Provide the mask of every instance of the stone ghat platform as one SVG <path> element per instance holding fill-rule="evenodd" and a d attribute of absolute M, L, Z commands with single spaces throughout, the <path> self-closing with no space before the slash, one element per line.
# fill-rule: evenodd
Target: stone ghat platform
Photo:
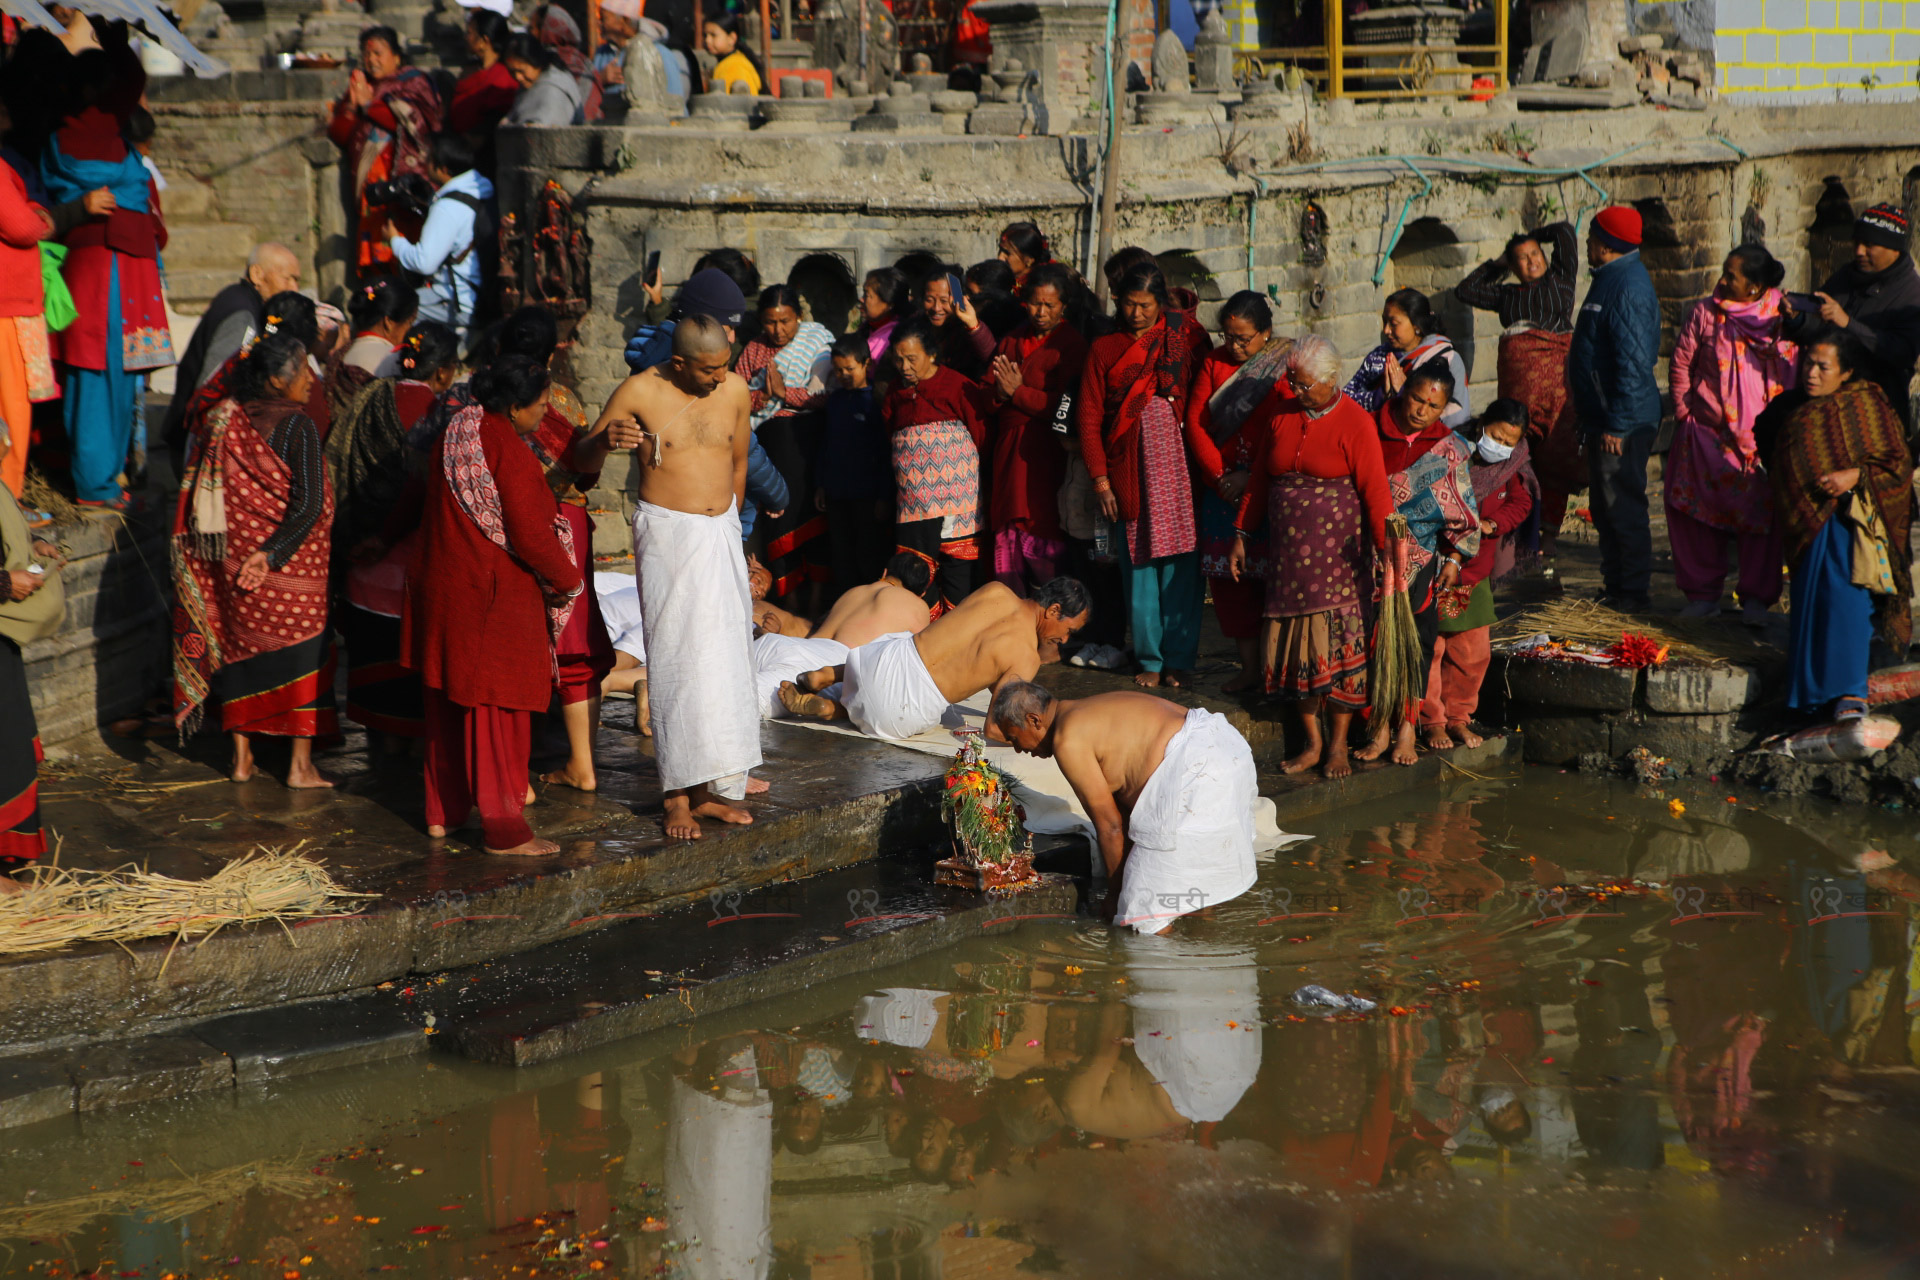
<path fill-rule="evenodd" d="M 755 800 L 752 827 L 714 829 L 699 843 L 668 842 L 660 831 L 658 782 L 648 745 L 631 732 L 631 704 L 612 703 L 601 734 L 599 793 L 544 786 L 529 814 L 537 831 L 563 845 L 550 859 L 499 859 L 480 852 L 470 831 L 436 842 L 423 836 L 418 774 L 411 768 L 368 769 L 357 736 L 321 760 L 343 783 L 333 792 L 290 792 L 273 779 L 276 757 L 247 785 L 223 779 L 220 740 L 203 736 L 185 751 L 140 745 L 138 761 L 94 760 L 70 765 L 46 782 L 44 811 L 67 866 L 135 866 L 186 878 L 203 877 L 253 847 L 306 844 L 346 888 L 379 895 L 354 916 L 235 928 L 176 946 L 167 938 L 0 959 L 0 1126 L 435 1049 L 487 1063 L 525 1066 L 897 961 L 1035 916 L 1075 915 L 1090 871 L 1089 849 L 1075 837 L 1041 844 L 1048 885 L 1011 902 L 931 886 L 930 855 L 948 843 L 939 812 L 940 758 L 789 725 L 766 725 L 762 741 L 771 793 Z M 1284 749 L 1278 721 L 1183 689 L 1171 696 L 1227 712 L 1251 739 L 1282 825 L 1441 779 L 1453 768 L 1485 773 L 1518 744 L 1505 738 L 1406 768 L 1371 764 L 1340 784 L 1274 773 Z M 1048 679 L 1066 697 L 1132 684 L 1108 673 L 1049 667 Z"/>

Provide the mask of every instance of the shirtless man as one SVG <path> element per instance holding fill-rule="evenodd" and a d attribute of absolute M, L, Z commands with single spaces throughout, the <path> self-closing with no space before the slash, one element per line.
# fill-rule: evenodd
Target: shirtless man
<path fill-rule="evenodd" d="M 842 595 L 810 635 L 815 639 L 833 639 L 852 649 L 884 636 L 901 632 L 918 633 L 929 625 L 930 612 L 924 595 L 931 574 L 924 558 L 912 552 L 896 552 L 877 581 L 850 589 Z"/>
<path fill-rule="evenodd" d="M 843 665 L 821 668 L 779 688 L 780 699 L 792 715 L 829 721 L 845 714 L 863 733 L 899 741 L 939 726 L 948 705 L 1014 680 L 1030 680 L 1041 667 L 1043 647 L 1053 650 L 1083 626 L 1090 616 L 1090 597 L 1080 581 L 1062 576 L 1046 584 L 1025 600 L 997 581 L 984 586 L 916 635 L 892 634 L 852 650 Z M 838 697 L 831 687 L 839 682 Z"/>
<path fill-rule="evenodd" d="M 747 384 L 729 369 L 731 350 L 724 326 L 710 317 L 686 316 L 675 327 L 672 358 L 624 381 L 609 401 L 595 429 L 604 427 L 611 447 L 636 449 L 638 497 L 633 529 L 656 756 L 665 796 L 666 834 L 673 839 L 700 839 L 702 817 L 734 824 L 751 824 L 752 814 L 735 804 L 747 792 L 747 771 L 762 763 L 750 648 L 752 605 L 740 533 L 750 427 Z"/>
<path fill-rule="evenodd" d="M 1166 933 L 1175 918 L 1236 898 L 1254 884 L 1253 806 L 1258 794 L 1254 761 L 1245 739 L 1221 716 L 1201 709 L 1189 710 L 1155 695 L 1128 691 L 1102 694 L 1076 701 L 1060 700 L 1039 685 L 1020 681 L 1001 686 L 986 717 L 987 735 L 1030 755 L 1054 758 L 1092 822 L 1109 881 L 1108 907 L 1115 921 L 1143 933 Z"/>

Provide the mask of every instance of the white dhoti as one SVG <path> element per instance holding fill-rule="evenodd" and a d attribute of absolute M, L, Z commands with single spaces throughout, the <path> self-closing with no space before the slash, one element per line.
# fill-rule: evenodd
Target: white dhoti
<path fill-rule="evenodd" d="M 759 1280 L 768 1275 L 773 1257 L 771 1234 L 771 1193 L 774 1138 L 772 1101 L 766 1091 L 739 1083 L 757 1080 L 750 1050 L 731 1059 L 725 1085 L 717 1096 L 692 1087 L 675 1076 L 668 1087 L 665 1180 L 672 1238 L 680 1248 L 675 1261 L 692 1280 Z"/>
<path fill-rule="evenodd" d="M 1187 713 L 1184 725 L 1167 744 L 1162 761 L 1144 787 L 1127 822 L 1129 844 L 1115 924 L 1126 924 L 1143 933 L 1157 933 L 1179 916 L 1224 903 L 1246 892 L 1256 881 L 1253 808 L 1258 796 L 1256 770 L 1249 745 L 1224 716 L 1197 708 Z"/>
<path fill-rule="evenodd" d="M 913 633 L 901 632 L 883 636 L 848 652 L 840 699 L 854 725 L 866 734 L 883 739 L 902 740 L 940 726 L 949 703 L 932 678 L 916 646 Z"/>
<path fill-rule="evenodd" d="M 646 650 L 643 629 L 643 623 L 636 578 L 629 574 L 602 571 L 594 573 L 594 585 L 606 630 L 613 650 L 631 655 L 643 667 L 646 663 Z"/>
<path fill-rule="evenodd" d="M 655 756 L 664 790 L 676 791 L 711 782 L 716 793 L 731 800 L 744 796 L 747 772 L 762 763 L 751 641 L 751 600 L 737 507 L 717 517 L 681 512 L 641 502 L 633 519 L 636 575 L 648 665 Z"/>
<path fill-rule="evenodd" d="M 847 659 L 849 648 L 837 640 L 794 637 L 767 632 L 753 640 L 752 651 L 756 672 L 756 683 L 761 715 L 766 718 L 779 718 L 788 714 L 779 697 L 779 688 L 783 682 L 795 680 L 801 673 L 843 664 Z"/>
<path fill-rule="evenodd" d="M 1176 1112 L 1192 1122 L 1216 1122 L 1226 1117 L 1256 1079 L 1262 1060 L 1262 1024 L 1259 1001 L 1259 966 L 1251 948 L 1200 945 L 1185 939 L 1131 938 L 1126 949 L 1129 1003 L 1133 1011 L 1133 1043 L 1139 1059 L 1163 1088 Z"/>

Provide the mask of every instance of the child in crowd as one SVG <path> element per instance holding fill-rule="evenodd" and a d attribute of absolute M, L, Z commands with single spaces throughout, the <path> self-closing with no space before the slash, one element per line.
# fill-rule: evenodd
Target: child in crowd
<path fill-rule="evenodd" d="M 1471 463 L 1471 476 L 1482 537 L 1479 551 L 1464 565 L 1456 588 L 1441 595 L 1439 626 L 1421 716 L 1426 745 L 1436 750 L 1482 743 L 1471 723 L 1490 658 L 1490 627 L 1495 619 L 1492 585 L 1512 572 L 1523 544 L 1530 553 L 1538 543 L 1538 483 L 1531 468 L 1526 438 L 1527 408 L 1519 400 L 1505 398 L 1495 401 L 1480 420 Z"/>
<path fill-rule="evenodd" d="M 877 578 L 891 553 L 894 486 L 890 445 L 869 380 L 871 356 L 866 337 L 854 334 L 837 338 L 831 350 L 834 389 L 826 398 L 825 421 L 813 473 L 821 479 L 813 501 L 827 519 L 833 597 Z"/>
<path fill-rule="evenodd" d="M 716 93 L 732 93 L 737 83 L 746 86 L 736 91 L 757 95 L 763 91 L 764 79 L 757 61 L 741 41 L 743 26 L 740 15 L 731 13 L 717 13 L 706 18 L 701 32 L 704 50 L 717 61 L 709 76 L 708 91 Z"/>

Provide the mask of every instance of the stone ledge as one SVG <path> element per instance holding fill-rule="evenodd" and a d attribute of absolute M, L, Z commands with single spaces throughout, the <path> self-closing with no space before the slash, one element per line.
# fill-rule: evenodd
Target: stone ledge
<path fill-rule="evenodd" d="M 1627 711 L 1634 708 L 1640 673 L 1637 669 L 1599 666 L 1582 662 L 1530 659 L 1511 655 L 1505 663 L 1505 687 L 1515 701 L 1555 709 L 1597 711 Z"/>
<path fill-rule="evenodd" d="M 1663 666 L 1648 671 L 1645 686 L 1648 710 L 1664 714 L 1707 714 L 1737 711 L 1753 703 L 1761 695 L 1762 681 L 1758 669 L 1741 666 L 1686 667 Z"/>

